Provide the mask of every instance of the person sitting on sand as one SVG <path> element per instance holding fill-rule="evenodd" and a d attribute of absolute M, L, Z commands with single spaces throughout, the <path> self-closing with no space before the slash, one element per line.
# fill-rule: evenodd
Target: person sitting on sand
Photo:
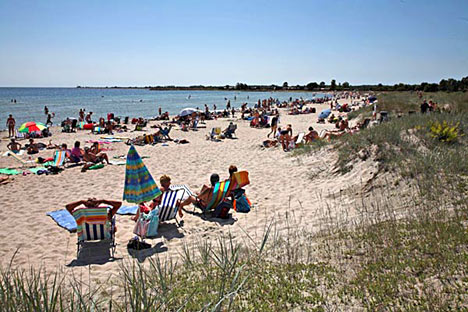
<path fill-rule="evenodd" d="M 105 125 L 105 127 L 104 132 L 110 135 L 114 134 L 113 133 L 113 131 L 114 125 L 113 127 L 113 122 L 109 120 Z"/>
<path fill-rule="evenodd" d="M 84 151 L 83 160 L 87 163 L 82 167 L 82 172 L 84 172 L 91 167 L 104 161 L 108 164 L 110 164 L 106 153 L 101 153 L 97 154 L 91 153 L 89 148 L 85 147 Z"/>
<path fill-rule="evenodd" d="M 90 148 L 89 151 L 94 154 L 97 155 L 101 150 L 101 149 L 98 142 L 94 142 Z"/>
<path fill-rule="evenodd" d="M 71 214 L 73 214 L 73 211 L 78 207 L 82 205 L 86 208 L 99 208 L 101 204 L 102 204 L 113 207 L 108 211 L 108 220 L 111 221 L 113 217 L 121 206 L 123 202 L 117 201 L 107 200 L 101 199 L 99 200 L 95 198 L 89 198 L 86 200 L 81 200 L 71 203 L 67 204 L 65 207 L 67 211 Z M 116 232 L 116 227 L 114 227 L 114 231 Z"/>
<path fill-rule="evenodd" d="M 7 146 L 8 149 L 12 152 L 16 154 L 19 153 L 22 146 L 20 143 L 16 142 L 14 138 L 12 138 L 10 143 Z"/>
<path fill-rule="evenodd" d="M 76 163 L 77 163 L 81 162 L 84 152 L 80 147 L 80 142 L 78 141 L 76 141 L 74 145 L 74 147 L 71 151 L 69 158 L 70 158 L 71 162 Z"/>
<path fill-rule="evenodd" d="M 30 138 L 29 143 L 27 146 L 27 153 L 30 154 L 37 154 L 39 151 L 39 149 L 36 143 L 35 144 L 33 139 L 31 139 Z"/>
<path fill-rule="evenodd" d="M 308 130 L 309 131 L 304 137 L 306 145 L 308 143 L 310 143 L 315 140 L 319 139 L 319 134 L 315 131 L 313 127 L 309 127 Z"/>
<path fill-rule="evenodd" d="M 60 150 L 65 152 L 66 153 L 66 157 L 70 159 L 71 154 L 71 150 L 69 148 L 68 150 L 67 144 L 63 143 L 60 147 Z M 57 147 L 58 149 L 58 146 Z"/>

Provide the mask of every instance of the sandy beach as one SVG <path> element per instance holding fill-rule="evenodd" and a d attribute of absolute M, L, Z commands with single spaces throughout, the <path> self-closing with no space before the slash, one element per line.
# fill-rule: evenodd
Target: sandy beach
<path fill-rule="evenodd" d="M 231 164 L 249 172 L 251 184 L 246 187 L 246 192 L 254 207 L 250 213 L 243 214 L 232 211 L 232 218 L 225 220 L 203 220 L 198 209 L 193 214 L 194 206 L 188 206 L 183 218 L 185 224 L 178 228 L 173 221 L 160 226 L 158 239 L 146 240 L 158 248 L 155 256 L 178 258 L 184 245 L 193 246 L 203 240 L 215 240 L 221 235 L 231 235 L 236 240 L 261 239 L 266 227 L 273 222 L 280 232 L 287 217 L 293 216 L 298 225 L 319 231 L 323 223 L 323 211 L 327 209 L 326 198 L 340 195 L 349 188 L 358 190 L 365 181 L 371 178 L 375 169 L 372 163 L 362 162 L 361 167 L 345 176 L 331 176 L 335 159 L 333 152 L 325 150 L 311 156 L 295 157 L 279 148 L 263 148 L 261 144 L 270 130 L 250 128 L 248 121 L 225 118 L 206 122 L 206 128 L 187 132 L 174 128 L 171 133 L 172 139 L 187 139 L 190 144 L 177 144 L 169 141 L 166 147 L 161 144 L 135 147 L 141 156 L 150 156 L 143 161 L 158 184 L 160 175 L 166 174 L 170 176 L 173 184 L 187 184 L 194 192 L 199 191 L 204 184 L 209 184 L 209 175 L 217 172 L 223 180 L 228 177 L 228 168 Z M 102 169 L 81 173 L 81 167 L 68 168 L 56 175 L 18 175 L 10 177 L 11 182 L 0 186 L 2 205 L 0 223 L 0 254 L 2 265 L 7 265 L 14 255 L 12 263 L 15 267 L 44 266 L 50 269 L 57 268 L 71 270 L 84 268 L 67 267 L 76 257 L 76 233 L 70 233 L 56 225 L 46 212 L 65 208 L 65 204 L 90 197 L 101 199 L 121 200 L 124 186 L 125 166 L 107 165 Z M 316 124 L 318 112 L 329 107 L 329 104 L 307 104 L 316 108 L 317 114 L 289 115 L 282 108 L 280 118 L 280 126 L 292 124 L 294 135 L 300 132 L 306 132 L 311 125 L 318 131 L 335 128 L 333 124 Z M 117 216 L 117 242 L 116 259 L 131 258 L 126 247 L 128 240 L 132 238 L 134 223 L 129 216 Z M 47 144 L 50 138 L 54 144 L 67 143 L 70 147 L 78 139 L 82 144 L 89 140 L 95 140 L 100 137 L 85 130 L 74 133 L 62 133 L 58 127 L 53 127 L 53 137 L 36 140 Z M 231 120 L 239 126 L 236 132 L 237 139 L 225 139 L 220 142 L 209 141 L 206 137 L 212 127 L 226 128 Z M 332 214 L 338 217 L 346 210 L 347 215 L 354 213 L 347 209 L 354 201 L 353 196 L 343 196 L 339 204 L 332 207 Z M 99 265 L 93 265 L 91 270 L 108 274 L 118 273 L 119 260 Z M 129 146 L 122 142 L 108 144 L 110 158 L 128 153 Z M 20 164 L 11 157 L 0 157 L 0 167 L 20 168 Z M 7 149 L 7 133 L 2 131 L 0 149 L 2 155 Z M 52 157 L 54 150 L 43 150 L 32 156 Z M 130 138 L 143 134 L 142 132 L 126 132 L 115 135 Z M 20 156 L 25 160 L 29 159 L 27 154 Z M 159 122 L 151 121 L 151 125 Z"/>

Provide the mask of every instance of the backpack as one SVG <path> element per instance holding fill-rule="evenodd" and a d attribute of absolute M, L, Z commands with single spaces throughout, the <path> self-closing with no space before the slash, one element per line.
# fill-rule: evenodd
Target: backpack
<path fill-rule="evenodd" d="M 215 218 L 218 218 L 227 219 L 229 214 L 229 210 L 233 207 L 231 203 L 228 201 L 221 201 L 215 209 L 212 216 Z"/>
<path fill-rule="evenodd" d="M 237 189 L 234 195 L 235 199 L 234 198 L 233 208 L 236 212 L 247 213 L 250 211 L 251 207 L 251 203 L 245 194 L 245 190 L 241 189 Z"/>

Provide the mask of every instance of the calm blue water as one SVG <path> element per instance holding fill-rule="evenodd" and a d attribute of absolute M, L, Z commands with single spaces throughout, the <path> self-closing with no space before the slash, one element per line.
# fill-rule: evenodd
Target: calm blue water
<path fill-rule="evenodd" d="M 4 129 L 8 114 L 13 114 L 17 122 L 17 126 L 26 121 L 36 121 L 45 123 L 44 106 L 48 106 L 50 112 L 55 112 L 54 124 L 58 124 L 67 117 L 78 117 L 79 108 L 85 108 L 87 112 L 93 111 L 93 121 L 101 117 L 106 117 L 107 113 L 112 112 L 117 116 L 143 117 L 148 118 L 158 115 L 158 108 L 162 107 L 163 112 L 168 111 L 171 115 L 176 114 L 183 108 L 191 107 L 204 109 L 204 104 L 208 104 L 209 108 L 213 110 L 213 104 L 217 104 L 217 109 L 224 109 L 226 105 L 225 97 L 231 101 L 231 106 L 238 108 L 243 103 L 248 102 L 250 107 L 260 99 L 265 99 L 270 97 L 277 98 L 281 101 L 285 100 L 299 98 L 309 99 L 325 95 L 320 93 L 288 92 L 250 92 L 228 91 L 152 91 L 144 89 L 88 89 L 66 88 L 0 88 L 0 129 Z M 16 99 L 18 103 L 11 103 L 11 99 Z"/>

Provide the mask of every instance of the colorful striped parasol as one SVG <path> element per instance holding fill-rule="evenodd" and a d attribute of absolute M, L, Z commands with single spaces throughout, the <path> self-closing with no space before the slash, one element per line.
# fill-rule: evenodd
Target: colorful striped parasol
<path fill-rule="evenodd" d="M 37 131 L 41 131 L 47 127 L 43 124 L 38 122 L 27 122 L 23 124 L 22 124 L 18 130 L 20 132 L 24 133 L 28 133 Z"/>
<path fill-rule="evenodd" d="M 137 152 L 134 146 L 132 145 L 129 150 L 127 156 L 126 167 L 125 182 L 123 198 L 126 202 L 140 203 L 152 200 L 162 194 L 156 183 Z"/>

